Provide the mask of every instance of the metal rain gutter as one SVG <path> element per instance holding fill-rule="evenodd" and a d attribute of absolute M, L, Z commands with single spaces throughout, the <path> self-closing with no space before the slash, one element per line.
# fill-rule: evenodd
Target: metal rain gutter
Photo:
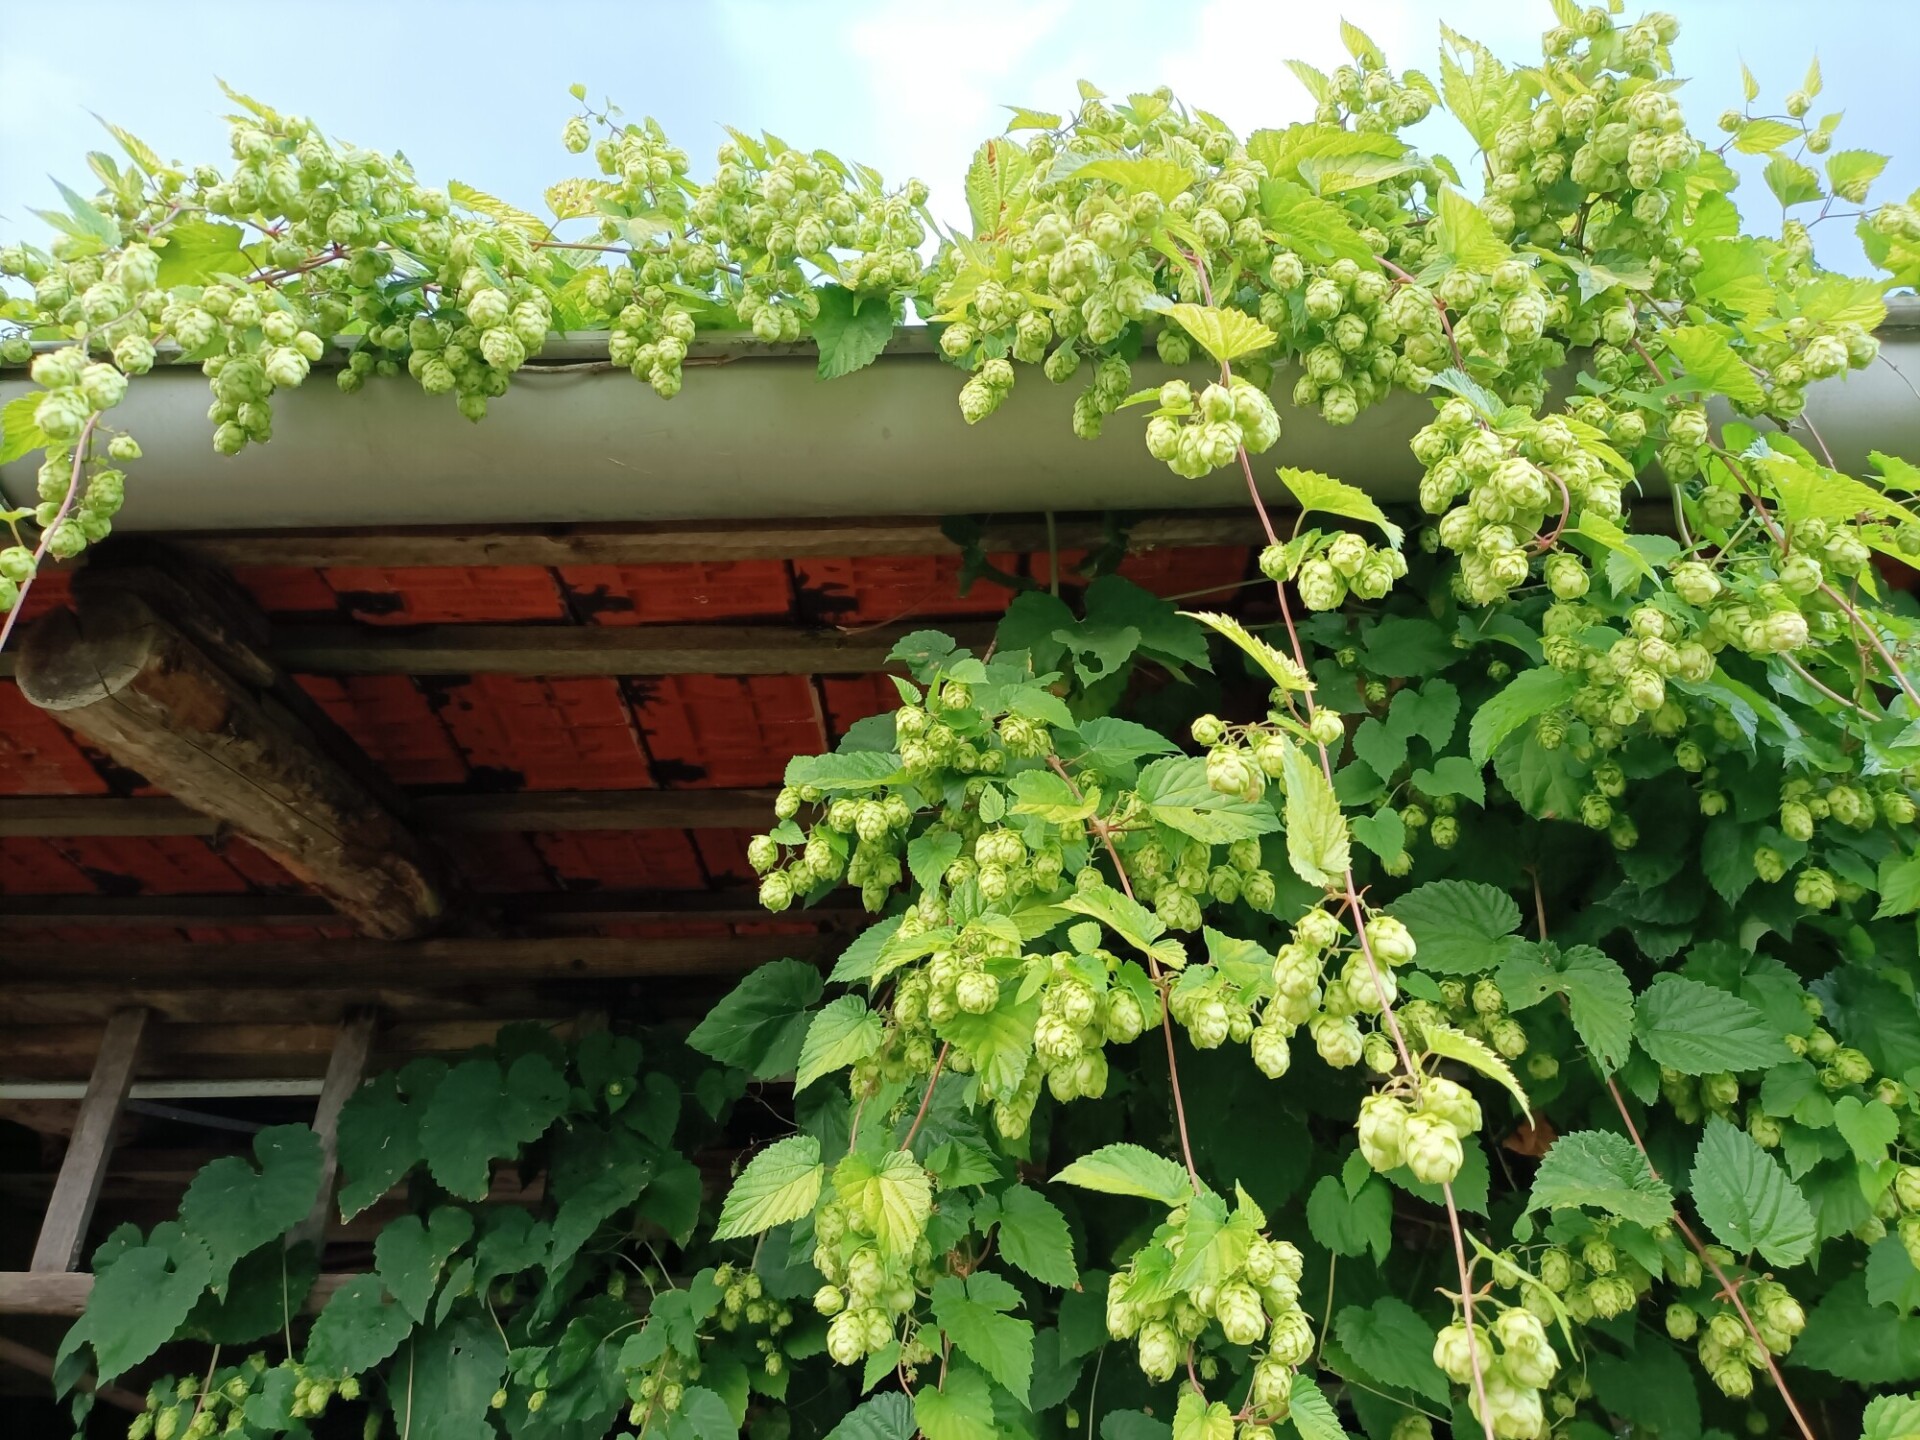
<path fill-rule="evenodd" d="M 826 517 L 1224 507 L 1244 503 L 1244 482 L 1232 468 L 1189 482 L 1146 454 L 1133 412 L 1109 418 L 1103 441 L 1084 442 L 1072 434 L 1069 411 L 1080 384 L 1054 385 L 1027 368 L 999 412 L 970 428 L 957 410 L 961 374 L 939 357 L 926 330 L 901 330 L 875 365 L 832 382 L 818 379 L 811 345 L 766 345 L 745 337 L 703 337 L 691 350 L 683 392 L 669 402 L 607 361 L 605 335 L 557 336 L 477 425 L 407 381 L 371 384 L 354 397 L 340 394 L 324 372 L 276 401 L 275 439 L 230 459 L 211 451 L 207 383 L 193 364 L 164 365 L 134 383 L 113 417 L 144 446 L 117 529 L 145 531 Z M 1840 464 L 1858 474 L 1872 448 L 1920 459 L 1920 299 L 1895 297 L 1881 332 L 1882 359 L 1866 370 L 1813 388 L 1807 409 Z M 1400 392 L 1338 430 L 1279 399 L 1284 435 L 1256 472 L 1269 477 L 1277 464 L 1321 470 L 1363 486 L 1385 501 L 1411 499 L 1420 473 L 1406 442 L 1432 412 L 1427 399 Z M 11 505 L 33 504 L 36 464 L 25 461 L 0 469 L 0 492 Z M 1154 385 L 1175 373 L 1153 361 L 1135 364 L 1135 386 Z M 31 384 L 19 370 L 0 373 L 0 402 L 28 391 Z"/>

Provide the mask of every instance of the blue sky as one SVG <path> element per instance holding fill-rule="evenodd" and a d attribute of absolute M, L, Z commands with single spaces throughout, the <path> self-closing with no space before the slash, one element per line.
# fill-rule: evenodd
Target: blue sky
<path fill-rule="evenodd" d="M 112 146 L 88 112 L 105 114 L 178 159 L 225 158 L 223 100 L 214 77 L 362 144 L 405 151 L 427 182 L 458 178 L 537 210 L 544 186 L 580 167 L 557 143 L 576 80 L 635 115 L 653 113 L 705 171 L 726 122 L 868 162 L 894 180 L 915 173 L 933 185 L 937 214 L 964 215 L 958 181 L 973 146 L 1005 125 L 1004 103 L 1067 109 L 1082 75 L 1114 93 L 1165 83 L 1242 131 L 1306 117 L 1311 105 L 1279 61 L 1294 56 L 1328 67 L 1343 58 L 1336 27 L 1341 13 L 1368 31 L 1396 64 L 1434 71 L 1441 17 L 1512 61 L 1532 58 L 1551 11 L 1545 0 L 990 0 L 673 0 L 557 0 L 541 3 L 334 0 L 321 9 L 271 5 L 237 12 L 230 0 L 90 0 L 82 6 L 0 5 L 0 237 L 39 234 L 29 208 L 55 202 L 49 173 L 90 190 L 84 152 Z M 1889 0 L 1673 0 L 1684 27 L 1677 49 L 1689 114 L 1701 130 L 1739 96 L 1739 60 L 1750 64 L 1772 101 L 1799 82 L 1817 45 L 1827 85 L 1815 111 L 1845 107 L 1838 145 L 1897 153 L 1875 196 L 1904 196 L 1920 183 L 1920 128 L 1912 123 L 1912 57 L 1920 47 L 1920 4 Z M 1472 148 L 1451 121 L 1436 117 L 1414 134 L 1415 143 L 1463 161 Z M 1835 232 L 1820 245 L 1828 264 L 1846 265 L 1852 240 Z"/>

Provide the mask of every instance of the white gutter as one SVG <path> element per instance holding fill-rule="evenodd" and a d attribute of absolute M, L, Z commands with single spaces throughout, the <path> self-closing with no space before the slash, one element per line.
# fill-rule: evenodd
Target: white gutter
<path fill-rule="evenodd" d="M 1110 417 L 1103 440 L 1085 443 L 1072 435 L 1069 409 L 1081 384 L 1053 385 L 1027 366 L 1002 410 L 972 428 L 961 420 L 956 398 L 963 375 L 935 355 L 927 331 L 902 330 L 874 366 L 835 381 L 818 380 L 811 345 L 767 346 L 743 337 L 710 337 L 695 345 L 682 394 L 668 402 L 607 362 L 604 335 L 556 338 L 478 425 L 460 418 L 449 397 L 428 397 L 408 380 L 376 381 L 355 397 L 339 394 L 324 371 L 276 403 L 275 439 L 230 459 L 211 451 L 207 385 L 194 365 L 163 366 L 132 384 L 114 418 L 142 442 L 117 528 L 147 530 L 584 522 L 1220 507 L 1244 502 L 1243 481 L 1229 468 L 1198 482 L 1180 479 L 1144 451 L 1139 411 Z M 1892 300 L 1880 363 L 1810 391 L 1809 413 L 1842 466 L 1858 473 L 1870 448 L 1920 458 L 1920 300 Z M 1419 474 L 1406 441 L 1432 412 L 1426 399 L 1400 393 L 1340 430 L 1288 405 L 1280 384 L 1283 437 L 1257 468 L 1264 482 L 1277 464 L 1328 471 L 1389 499 L 1410 499 Z M 0 469 L 0 492 L 12 506 L 33 503 L 35 463 L 22 462 Z M 0 402 L 31 388 L 17 369 L 0 375 Z M 1135 385 L 1156 384 L 1171 373 L 1156 363 L 1136 364 Z"/>

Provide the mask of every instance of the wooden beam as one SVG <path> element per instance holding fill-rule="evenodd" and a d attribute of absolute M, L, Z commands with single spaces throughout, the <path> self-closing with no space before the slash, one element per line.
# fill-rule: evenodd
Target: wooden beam
<path fill-rule="evenodd" d="M 197 811 L 224 822 L 327 897 L 369 934 L 395 940 L 422 933 L 443 908 L 435 864 L 409 832 L 353 776 L 315 745 L 310 732 L 272 698 L 225 670 L 140 596 L 110 589 L 43 618 L 29 633 L 20 657 L 20 686 L 25 698 Z"/>
<path fill-rule="evenodd" d="M 0 1362 L 51 1382 L 54 1376 L 55 1364 L 53 1357 L 7 1338 L 0 1336 Z M 81 1377 L 76 1383 L 75 1389 L 95 1394 L 99 1399 L 124 1411 L 137 1414 L 145 1410 L 144 1398 L 120 1387 L 112 1385 L 100 1386 L 90 1374 Z"/>
<path fill-rule="evenodd" d="M 338 1123 L 342 1107 L 362 1082 L 374 1038 L 375 1015 L 365 1009 L 342 1021 L 316 1106 L 313 1128 L 321 1140 L 322 1159 L 321 1182 L 311 1211 L 289 1236 L 289 1245 L 311 1243 L 324 1252 L 326 1231 L 331 1217 L 338 1164 Z"/>
<path fill-rule="evenodd" d="M 440 833 L 581 831 L 702 828 L 766 829 L 772 822 L 773 789 L 638 790 L 521 792 L 476 794 L 415 793 L 407 809 L 421 829 Z M 220 823 L 170 798 L 125 798 L 106 796 L 11 796 L 0 799 L 0 838 L 91 836 L 130 836 L 213 835 Z"/>
<path fill-rule="evenodd" d="M 291 673 L 323 675 L 404 675 L 649 676 L 689 674 L 862 674 L 886 669 L 890 650 L 902 635 L 926 626 L 895 626 L 851 632 L 774 626 L 431 625 L 408 629 L 376 626 L 286 626 L 277 628 L 273 655 Z M 990 640 L 993 626 L 978 621 L 940 627 L 960 643 L 978 650 Z"/>
<path fill-rule="evenodd" d="M 308 1022 L 156 1025 L 142 1062 L 143 1073 L 155 1077 L 321 1077 L 338 1034 L 337 1022 Z M 24 1026 L 0 1031 L 0 1067 L 12 1077 L 58 1079 L 85 1075 L 102 1036 L 100 1023 Z M 493 1042 L 506 1017 L 395 1022 L 379 1036 L 379 1055 L 395 1062 L 419 1055 L 451 1055 Z M 579 1007 L 577 1000 L 557 1007 L 557 1015 L 528 1017 L 561 1026 Z"/>
<path fill-rule="evenodd" d="M 74 1270 L 85 1240 L 113 1146 L 115 1129 L 135 1071 L 148 1014 L 143 1009 L 123 1009 L 108 1020 L 89 1082 L 33 1252 L 30 1269 L 42 1273 Z"/>
<path fill-rule="evenodd" d="M 74 927 L 98 928 L 171 926 L 207 929 L 234 926 L 311 926 L 337 920 L 336 912 L 323 899 L 302 895 L 117 895 L 0 895 L 0 931 Z M 748 887 L 732 887 L 716 891 L 625 890 L 478 895 L 465 902 L 474 914 L 516 929 L 573 931 L 610 924 L 681 924 L 694 921 L 730 925 L 763 923 L 771 918 Z M 841 931 L 863 928 L 869 919 L 855 902 L 836 896 L 808 910 L 804 918 Z"/>
<path fill-rule="evenodd" d="M 516 939 L 433 939 L 402 945 L 363 940 L 209 944 L 153 943 L 88 945 L 53 942 L 12 943 L 0 951 L 0 995 L 28 994 L 26 986 L 145 986 L 181 990 L 273 987 L 288 990 L 365 986 L 410 989 L 553 980 L 687 978 L 737 974 L 775 957 L 823 959 L 844 948 L 844 938 L 820 934 L 754 935 L 641 939 L 597 937 Z"/>
<path fill-rule="evenodd" d="M 0 1314 L 76 1317 L 84 1312 L 95 1278 L 91 1273 L 45 1274 L 0 1270 Z M 351 1273 L 325 1273 L 318 1276 L 302 1302 L 302 1313 L 317 1314 L 336 1291 L 357 1276 Z"/>
<path fill-rule="evenodd" d="M 170 797 L 126 798 L 107 796 L 10 796 L 0 799 L 0 838 L 85 836 L 138 837 L 215 834 L 220 822 L 194 811 Z"/>
<path fill-rule="evenodd" d="M 369 567 L 529 565 L 540 566 L 640 565 L 786 558 L 959 554 L 937 517 L 897 519 L 605 524 L 286 531 L 189 532 L 170 535 L 169 541 L 207 560 L 228 566 Z M 1261 543 L 1258 525 L 1250 515 L 1229 511 L 1142 516 L 1128 530 L 1129 550 Z M 982 547 L 991 552 L 1047 550 L 1049 541 L 1043 516 L 990 519 L 982 534 Z M 1062 516 L 1056 524 L 1056 543 L 1065 551 L 1092 549 L 1106 542 L 1107 524 L 1100 517 Z"/>

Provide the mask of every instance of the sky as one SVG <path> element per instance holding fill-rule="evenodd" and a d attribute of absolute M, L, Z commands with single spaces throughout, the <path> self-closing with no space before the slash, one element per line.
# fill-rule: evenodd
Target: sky
<path fill-rule="evenodd" d="M 706 174 L 726 123 L 875 165 L 893 182 L 915 174 L 933 186 L 935 214 L 964 220 L 959 181 L 974 146 L 1004 128 L 1007 104 L 1069 110 L 1083 76 L 1115 95 L 1163 84 L 1244 132 L 1310 117 L 1311 103 L 1280 61 L 1298 57 L 1327 69 L 1344 59 L 1337 31 L 1342 13 L 1382 45 L 1393 65 L 1435 73 L 1441 18 L 1513 63 L 1530 61 L 1553 14 L 1546 0 L 861 0 L 555 0 L 541 3 L 332 0 L 322 9 L 272 4 L 238 14 L 229 0 L 88 0 L 80 16 L 61 5 L 0 4 L 0 238 L 37 238 L 45 232 L 30 209 L 58 203 L 50 175 L 90 192 L 85 152 L 113 147 L 91 115 L 112 118 L 173 159 L 226 161 L 225 102 L 215 78 L 365 146 L 406 152 L 423 182 L 461 180 L 539 212 L 545 186 L 584 167 L 558 144 L 576 81 L 635 117 L 653 114 Z M 1920 47 L 1920 2 L 1902 0 L 1668 0 L 1683 25 L 1676 52 L 1689 118 L 1700 133 L 1740 97 L 1740 61 L 1748 63 L 1772 102 L 1799 83 L 1817 47 L 1826 85 L 1813 113 L 1845 108 L 1837 146 L 1894 153 L 1874 197 L 1900 199 L 1920 185 L 1920 128 L 1912 120 L 1912 57 Z M 1408 136 L 1421 148 L 1466 162 L 1473 148 L 1452 120 L 1437 115 Z M 1821 259 L 1844 269 L 1855 249 L 1842 224 L 1821 231 Z M 1749 207 L 1759 225 L 1771 201 Z"/>

